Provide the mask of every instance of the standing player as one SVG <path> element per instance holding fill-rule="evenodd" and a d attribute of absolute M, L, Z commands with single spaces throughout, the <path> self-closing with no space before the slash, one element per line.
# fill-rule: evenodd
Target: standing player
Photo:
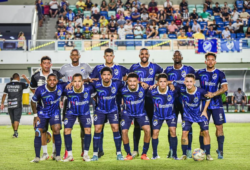
<path fill-rule="evenodd" d="M 8 100 L 7 98 L 8 104 L 8 112 L 10 116 L 12 127 L 14 131 L 13 138 L 17 138 L 18 136 L 18 131 L 19 123 L 21 118 L 22 112 L 22 101 L 23 89 L 27 89 L 28 87 L 28 85 L 22 82 L 20 82 L 20 77 L 18 73 L 14 73 L 11 79 L 12 79 L 11 82 L 6 84 L 2 98 L 1 105 L 1 110 L 5 109 L 4 108 L 4 102 L 7 95 L 8 95 Z M 22 76 L 28 83 L 29 85 L 29 81 L 24 74 Z"/>
<path fill-rule="evenodd" d="M 177 153 L 177 140 L 176 131 L 177 123 L 177 119 L 174 108 L 174 102 L 177 97 L 178 94 L 176 90 L 172 91 L 168 86 L 168 76 L 164 73 L 162 73 L 158 75 L 157 79 L 158 83 L 158 87 L 148 91 L 148 96 L 152 98 L 154 103 L 154 114 L 152 122 L 153 126 L 152 146 L 153 148 L 153 155 L 152 159 L 156 159 L 160 158 L 157 153 L 157 147 L 159 142 L 158 140 L 159 132 L 161 128 L 164 121 L 165 119 L 167 123 L 170 131 L 170 147 L 172 148 L 173 152 L 173 159 L 178 160 Z"/>
<path fill-rule="evenodd" d="M 52 128 L 53 134 L 55 141 L 56 155 L 55 160 L 57 161 L 61 161 L 60 155 L 61 147 L 61 138 L 60 131 L 61 127 L 60 104 L 60 99 L 64 90 L 66 83 L 58 84 L 58 80 L 56 75 L 52 73 L 48 75 L 47 79 L 47 83 L 37 88 L 33 97 L 32 98 L 31 104 L 34 115 L 35 136 L 34 144 L 35 148 L 36 157 L 35 158 L 32 162 L 38 163 L 40 160 L 41 138 L 41 134 L 47 126 L 48 122 Z"/>
<path fill-rule="evenodd" d="M 216 133 L 218 144 L 218 150 L 216 151 L 218 154 L 218 159 L 223 159 L 223 150 L 224 138 L 223 127 L 223 123 L 226 123 L 226 120 L 221 97 L 221 93 L 222 94 L 228 91 L 228 84 L 224 73 L 218 69 L 215 68 L 216 60 L 216 54 L 212 53 L 207 53 L 205 56 L 206 61 L 205 62 L 208 68 L 199 70 L 196 74 L 196 80 L 197 78 L 200 82 L 200 86 L 207 91 L 212 93 L 208 93 L 207 97 L 211 98 L 211 100 L 210 104 L 208 108 L 208 114 L 209 120 L 211 115 L 212 115 L 216 129 Z M 201 148 L 203 148 L 203 144 L 202 142 L 203 136 L 200 136 L 200 140 Z"/>
<path fill-rule="evenodd" d="M 128 69 L 123 66 L 115 64 L 114 61 L 115 56 L 114 53 L 113 49 L 107 48 L 104 52 L 104 54 L 105 64 L 98 65 L 95 67 L 90 75 L 90 78 L 93 80 L 97 80 L 97 79 L 101 80 L 101 69 L 105 67 L 108 67 L 112 69 L 113 75 L 112 79 L 122 81 L 126 79 L 126 74 L 128 73 Z M 103 148 L 103 140 L 104 134 L 102 129 L 100 142 L 99 146 L 98 157 L 99 158 L 104 155 Z M 118 111 L 120 114 L 121 110 L 120 106 L 121 104 L 121 97 L 118 93 L 116 100 L 118 108 Z M 104 126 L 103 127 L 104 129 Z"/>
<path fill-rule="evenodd" d="M 41 58 L 41 65 L 40 63 L 41 68 L 36 72 L 32 75 L 30 84 L 30 88 L 33 93 L 35 93 L 35 91 L 38 87 L 43 85 L 45 84 L 47 80 L 47 76 L 52 73 L 56 75 L 59 80 L 61 81 L 62 76 L 61 75 L 58 71 L 51 69 L 52 65 L 51 60 L 51 58 L 47 56 L 45 56 Z M 41 159 L 40 160 L 40 161 L 47 160 L 49 157 L 47 150 L 47 142 L 46 133 L 48 129 L 48 124 L 41 135 L 42 144 L 43 154 Z M 53 140 L 53 152 L 52 150 L 53 155 L 52 158 L 55 158 L 55 144 Z"/>
<path fill-rule="evenodd" d="M 150 159 L 146 156 L 149 147 L 150 137 L 150 122 L 145 110 L 144 106 L 145 102 L 145 98 L 147 91 L 139 84 L 138 75 L 135 73 L 129 73 L 127 77 L 127 83 L 129 84 L 121 89 L 121 93 L 123 97 L 125 108 L 125 110 L 123 111 L 121 119 L 122 137 L 124 148 L 127 153 L 125 160 L 132 160 L 133 158 L 131 155 L 129 143 L 128 131 L 130 127 L 131 123 L 133 119 L 137 121 L 139 125 L 139 127 L 143 129 L 144 131 L 144 142 L 143 151 L 141 157 L 142 160 L 148 160 Z"/>
<path fill-rule="evenodd" d="M 123 87 L 123 85 L 122 81 L 116 80 L 112 80 L 112 70 L 108 67 L 104 67 L 101 71 L 101 80 L 96 81 L 92 84 L 97 93 L 97 106 L 94 113 L 94 119 L 95 131 L 93 139 L 93 147 L 94 151 L 93 156 L 91 160 L 93 161 L 97 161 L 98 159 L 98 146 L 100 142 L 100 139 L 102 128 L 106 118 L 108 119 L 112 129 L 116 148 L 117 156 L 117 160 L 124 160 L 122 155 L 121 152 L 121 137 L 119 131 L 119 118 L 118 109 L 116 101 L 116 96 L 119 90 L 119 89 Z"/>
<path fill-rule="evenodd" d="M 176 50 L 173 57 L 174 65 L 172 66 L 168 66 L 164 71 L 168 76 L 168 80 L 171 81 L 177 82 L 178 83 L 183 84 L 186 75 L 190 73 L 195 74 L 195 69 L 194 71 L 193 67 L 184 65 L 182 63 L 183 58 L 181 52 L 177 50 Z M 176 99 L 174 105 L 175 113 L 178 121 L 178 116 L 180 112 L 182 119 L 183 117 L 183 109 L 181 99 L 180 97 Z M 192 158 L 191 148 L 192 144 L 192 126 L 191 128 L 188 135 L 189 145 L 188 144 L 187 156 L 188 158 Z M 168 158 L 172 158 L 172 149 L 170 146 L 170 152 L 169 150 Z M 169 143 L 170 145 L 170 131 L 168 131 L 168 135 Z"/>
<path fill-rule="evenodd" d="M 68 152 L 68 154 L 67 158 L 65 158 L 64 162 L 73 161 L 72 147 L 72 143 L 71 132 L 74 124 L 76 120 L 76 118 L 78 118 L 81 125 L 85 132 L 84 149 L 83 161 L 90 161 L 90 159 L 88 155 L 89 148 L 91 141 L 91 124 L 92 124 L 89 107 L 90 102 L 91 98 L 91 94 L 93 93 L 93 87 L 90 85 L 84 85 L 83 77 L 82 74 L 78 73 L 73 75 L 72 79 L 73 89 L 69 90 L 64 89 L 63 95 L 67 97 L 67 108 L 64 123 L 64 131 L 65 145 Z"/>
<path fill-rule="evenodd" d="M 71 52 L 70 56 L 71 62 L 72 60 L 71 64 L 67 64 L 63 65 L 59 72 L 61 73 L 64 78 L 65 82 L 71 82 L 74 74 L 79 73 L 82 75 L 84 83 L 85 82 L 89 82 L 89 75 L 92 71 L 92 69 L 89 64 L 85 63 L 80 63 L 80 59 L 81 57 L 80 53 L 77 49 L 73 49 Z M 83 156 L 84 148 L 84 127 L 83 129 L 81 124 L 80 123 L 81 129 L 81 142 L 82 152 L 81 156 Z M 66 105 L 67 101 L 65 99 L 64 103 L 63 114 L 63 119 L 61 120 L 65 121 L 64 120 L 66 109 Z M 65 150 L 64 159 L 68 156 L 67 154 L 67 150 Z"/>
<path fill-rule="evenodd" d="M 183 154 L 180 160 L 187 160 L 187 156 L 186 152 L 188 147 L 189 140 L 188 142 L 188 134 L 191 127 L 193 123 L 198 123 L 202 131 L 204 138 L 204 150 L 207 156 L 206 159 L 210 161 L 214 159 L 210 156 L 210 145 L 209 126 L 207 113 L 207 109 L 209 105 L 211 99 L 207 99 L 205 96 L 207 93 L 204 89 L 196 87 L 195 84 L 195 75 L 193 74 L 187 74 L 185 77 L 184 85 L 177 85 L 177 89 L 179 92 L 182 100 L 183 106 L 183 110 L 182 133 L 182 142 L 181 140 Z M 206 99 L 205 107 L 202 103 L 202 101 L 205 101 Z"/>
<path fill-rule="evenodd" d="M 130 69 L 129 72 L 133 72 L 137 74 L 139 78 L 139 81 L 146 83 L 149 85 L 154 85 L 155 79 L 156 74 L 162 73 L 163 71 L 163 69 L 158 65 L 154 63 L 149 62 L 148 60 L 150 56 L 148 49 L 144 48 L 141 48 L 139 56 L 142 62 L 135 64 L 133 64 Z M 138 124 L 136 120 L 135 122 L 134 131 L 133 135 L 134 141 L 134 151 L 132 155 L 134 157 L 139 156 L 138 150 L 140 137 L 141 134 L 139 125 Z M 148 115 L 151 127 L 152 129 L 152 121 L 154 109 L 152 98 L 148 97 L 146 97 L 145 100 L 145 108 L 147 115 Z M 151 135 L 153 131 L 151 128 Z"/>

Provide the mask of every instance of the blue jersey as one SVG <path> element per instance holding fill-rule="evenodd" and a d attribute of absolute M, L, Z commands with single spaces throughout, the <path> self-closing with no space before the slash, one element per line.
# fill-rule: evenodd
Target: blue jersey
<path fill-rule="evenodd" d="M 227 81 L 224 73 L 221 71 L 217 69 L 216 69 L 211 72 L 209 72 L 205 69 L 200 69 L 202 70 L 198 70 L 196 74 L 196 80 L 197 78 L 200 82 L 200 84 L 201 88 L 202 88 L 209 92 L 213 92 L 211 93 L 218 91 L 220 86 L 224 84 L 227 84 Z M 222 100 L 220 95 L 219 95 L 212 98 L 209 106 L 208 109 L 214 109 L 223 108 L 223 105 Z"/>
<path fill-rule="evenodd" d="M 183 120 L 185 121 L 196 122 L 200 122 L 208 120 L 204 116 L 200 117 L 201 114 L 204 108 L 204 106 L 203 101 L 207 100 L 211 100 L 209 99 L 207 99 L 204 95 L 208 93 L 203 89 L 198 87 L 197 86 L 195 92 L 192 94 L 188 93 L 185 85 L 177 85 L 176 88 L 177 92 L 178 90 L 182 101 L 184 113 L 183 114 Z"/>
<path fill-rule="evenodd" d="M 96 110 L 97 110 L 105 114 L 107 114 L 113 112 L 117 110 L 116 96 L 119 91 L 123 86 L 123 82 L 119 80 L 111 80 L 111 82 L 110 86 L 106 87 L 107 86 L 103 86 L 102 80 L 99 80 L 92 83 L 91 84 L 94 88 L 97 93 L 97 105 Z"/>
<path fill-rule="evenodd" d="M 91 98 L 91 94 L 94 93 L 94 90 L 92 86 L 90 85 L 85 84 L 84 86 L 83 84 L 83 88 L 82 92 L 78 92 L 80 93 L 74 91 L 74 88 L 73 88 L 69 90 L 65 89 L 63 93 L 63 96 L 66 96 L 68 100 L 67 101 L 67 107 L 66 114 L 69 114 L 77 116 L 82 115 L 88 115 L 90 114 L 89 105 Z"/>
<path fill-rule="evenodd" d="M 124 102 L 125 107 L 124 108 L 124 113 L 129 115 L 130 116 L 145 116 L 146 114 L 146 110 L 145 112 L 144 105 L 145 101 L 144 99 L 147 92 L 147 90 L 145 90 L 139 83 L 137 90 L 135 91 L 130 91 L 128 87 L 129 86 L 124 86 L 120 91 L 122 95 Z"/>
<path fill-rule="evenodd" d="M 155 79 L 156 74 L 162 73 L 163 71 L 163 69 L 157 64 L 149 62 L 148 66 L 144 67 L 143 67 L 139 64 L 141 63 L 133 64 L 129 70 L 129 72 L 134 72 L 139 76 L 139 80 L 142 82 L 144 82 L 148 84 L 149 85 L 154 85 Z"/>
<path fill-rule="evenodd" d="M 37 103 L 37 111 L 38 117 L 43 118 L 50 118 L 51 116 L 60 115 L 60 108 L 59 103 L 60 105 L 60 99 L 67 83 L 59 83 L 58 85 L 57 83 L 56 89 L 53 91 L 52 92 L 47 89 L 47 85 L 45 84 L 37 88 L 33 97 L 32 96 L 32 101 Z"/>
<path fill-rule="evenodd" d="M 174 104 L 175 99 L 178 95 L 178 93 L 176 90 L 172 91 L 167 86 L 167 90 L 164 94 L 159 92 L 158 86 L 157 88 L 151 89 L 153 90 L 148 90 L 148 93 L 147 93 L 149 97 L 152 97 L 154 105 L 154 116 L 156 116 L 158 118 L 163 120 L 176 118 L 176 113 L 175 115 L 174 107 L 173 102 Z"/>
<path fill-rule="evenodd" d="M 128 69 L 123 66 L 114 64 L 112 67 L 109 67 L 112 69 L 113 75 L 112 79 L 114 79 L 121 80 L 122 82 L 124 75 L 125 77 L 128 72 Z M 95 67 L 90 75 L 90 78 L 99 78 L 101 81 L 101 72 L 102 68 L 106 67 L 105 64 L 101 64 L 103 65 L 98 65 Z"/>

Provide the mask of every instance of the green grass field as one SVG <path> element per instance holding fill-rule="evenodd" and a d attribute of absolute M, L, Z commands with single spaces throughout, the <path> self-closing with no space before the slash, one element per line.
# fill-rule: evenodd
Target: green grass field
<path fill-rule="evenodd" d="M 225 136 L 224 155 L 224 160 L 218 160 L 215 151 L 217 148 L 217 140 L 215 136 L 215 128 L 213 124 L 210 124 L 211 148 L 211 154 L 215 161 L 209 161 L 196 162 L 191 159 L 184 161 L 176 161 L 165 158 L 168 152 L 167 131 L 167 125 L 164 125 L 160 133 L 158 151 L 158 153 L 161 158 L 157 160 L 142 161 L 139 157 L 131 161 L 116 161 L 115 148 L 113 140 L 113 136 L 109 125 L 105 126 L 104 149 L 105 155 L 97 162 L 83 162 L 80 156 L 81 152 L 80 145 L 80 130 L 77 124 L 75 127 L 72 134 L 73 142 L 73 153 L 75 161 L 66 163 L 62 162 L 56 162 L 51 159 L 36 164 L 29 162 L 35 157 L 34 148 L 34 131 L 31 126 L 20 126 L 19 133 L 19 138 L 15 139 L 11 138 L 13 133 L 11 126 L 0 126 L 0 132 L 1 136 L 0 138 L 1 154 L 2 158 L 0 158 L 0 169 L 17 169 L 21 170 L 34 169 L 38 170 L 39 169 L 87 169 L 87 170 L 94 169 L 102 170 L 107 169 L 124 169 L 128 170 L 137 169 L 149 169 L 153 170 L 160 169 L 198 169 L 207 170 L 205 169 L 213 170 L 218 169 L 223 170 L 250 169 L 249 153 L 250 151 L 250 125 L 246 123 L 227 123 L 224 127 Z M 192 125 L 194 129 L 193 136 L 193 149 L 198 148 L 199 144 L 198 140 L 199 128 L 197 124 Z M 181 132 L 181 125 L 178 124 L 177 132 L 178 140 L 178 156 L 180 157 L 182 153 L 180 144 Z M 131 150 L 133 149 L 132 134 L 132 128 L 130 131 Z M 48 143 L 48 151 L 51 156 L 52 144 Z M 152 148 L 150 144 L 148 155 L 151 159 L 152 153 Z M 140 153 L 142 149 L 143 137 L 143 132 L 140 145 Z M 90 150 L 90 156 L 92 156 L 92 144 Z M 125 152 L 122 145 L 123 156 L 125 156 Z M 63 156 L 64 146 L 63 144 L 61 156 L 62 154 Z"/>

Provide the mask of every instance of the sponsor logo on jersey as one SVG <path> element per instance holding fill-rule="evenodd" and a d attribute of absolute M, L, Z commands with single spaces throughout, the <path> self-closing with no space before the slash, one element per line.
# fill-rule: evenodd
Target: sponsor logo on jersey
<path fill-rule="evenodd" d="M 149 70 L 149 74 L 152 75 L 153 75 L 154 71 L 153 68 L 150 68 Z"/>
<path fill-rule="evenodd" d="M 185 78 L 186 74 L 185 70 L 184 69 L 181 73 L 182 77 Z"/>
<path fill-rule="evenodd" d="M 113 88 L 112 86 L 111 91 L 114 95 L 116 92 L 116 88 L 114 87 Z"/>
<path fill-rule="evenodd" d="M 86 121 L 87 119 L 87 123 L 85 124 L 90 125 L 91 123 L 91 118 L 87 118 Z"/>
<path fill-rule="evenodd" d="M 206 82 L 205 80 L 205 85 L 208 86 L 216 86 L 216 83 L 212 82 Z"/>
<path fill-rule="evenodd" d="M 114 72 L 115 75 L 118 75 L 119 73 L 118 69 L 115 69 Z"/>
<path fill-rule="evenodd" d="M 114 118 L 113 121 L 118 121 L 118 115 L 116 114 L 114 114 Z"/>
<path fill-rule="evenodd" d="M 173 118 L 171 124 L 176 124 L 175 119 L 176 118 Z"/>
<path fill-rule="evenodd" d="M 122 127 L 123 126 L 125 125 L 125 120 L 123 118 L 120 123 Z"/>
<path fill-rule="evenodd" d="M 86 91 L 84 94 L 84 98 L 87 98 L 88 97 L 88 93 Z"/>
<path fill-rule="evenodd" d="M 167 100 L 170 101 L 172 100 L 172 96 L 170 95 L 168 95 Z"/>
<path fill-rule="evenodd" d="M 64 123 L 64 125 L 67 125 L 68 124 L 68 120 L 69 119 L 65 118 Z"/>
<path fill-rule="evenodd" d="M 217 78 L 217 74 L 215 72 L 212 76 L 213 79 L 215 80 Z"/>
<path fill-rule="evenodd" d="M 58 90 L 57 93 L 58 96 L 61 96 L 62 95 L 62 91 L 60 90 Z"/>
<path fill-rule="evenodd" d="M 158 124 L 158 120 L 156 118 L 153 122 L 153 126 L 157 126 Z"/>
<path fill-rule="evenodd" d="M 219 119 L 220 117 L 219 121 L 225 120 L 223 118 L 223 117 L 222 113 L 219 113 Z"/>
<path fill-rule="evenodd" d="M 141 90 L 138 95 L 141 99 L 143 96 L 143 92 Z"/>
<path fill-rule="evenodd" d="M 53 120 L 59 120 L 59 115 L 55 115 L 55 119 Z"/>
<path fill-rule="evenodd" d="M 197 98 L 199 97 L 195 97 L 194 99 L 194 103 L 197 103 L 199 99 Z"/>

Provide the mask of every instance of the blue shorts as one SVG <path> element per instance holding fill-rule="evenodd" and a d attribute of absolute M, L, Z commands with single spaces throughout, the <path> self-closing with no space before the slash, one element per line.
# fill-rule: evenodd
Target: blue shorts
<path fill-rule="evenodd" d="M 130 127 L 133 119 L 139 124 L 140 128 L 145 125 L 150 125 L 149 119 L 147 115 L 143 116 L 139 116 L 135 117 L 134 116 L 130 116 L 127 114 L 122 113 L 121 118 L 121 123 L 120 121 L 121 129 L 124 130 L 128 130 Z"/>
<path fill-rule="evenodd" d="M 156 116 L 154 116 L 152 120 L 153 124 L 152 122 L 153 126 L 153 130 L 159 129 L 160 130 L 164 121 L 164 119 L 160 119 Z M 175 118 L 171 119 L 165 119 L 168 126 L 169 127 L 177 127 L 177 119 Z"/>
<path fill-rule="evenodd" d="M 191 128 L 193 123 L 195 122 L 186 121 L 182 121 L 182 130 L 185 131 L 190 131 Z M 202 122 L 197 122 L 199 125 L 201 130 L 204 131 L 209 129 L 209 123 L 207 120 Z"/>
<path fill-rule="evenodd" d="M 94 125 L 97 125 L 104 124 L 106 119 L 107 120 L 108 120 L 110 124 L 119 124 L 119 116 L 118 111 L 110 112 L 112 113 L 105 114 L 97 110 L 95 110 L 94 115 Z"/>
<path fill-rule="evenodd" d="M 92 123 L 90 114 L 88 115 L 81 115 L 77 116 L 70 114 L 66 114 L 65 117 L 64 124 L 64 128 L 71 128 L 71 130 L 75 122 L 77 117 L 78 117 L 80 125 L 84 128 L 91 128 Z"/>
<path fill-rule="evenodd" d="M 226 120 L 225 113 L 223 108 L 218 108 L 220 109 L 207 109 L 207 112 L 209 120 L 209 122 L 212 114 L 213 120 L 215 125 L 223 125 L 221 124 L 226 123 Z"/>
<path fill-rule="evenodd" d="M 37 124 L 36 128 L 43 129 L 47 129 L 48 125 L 49 122 L 50 126 L 57 124 L 60 124 L 61 126 L 61 115 L 54 115 L 49 118 L 42 118 L 38 117 L 40 118 L 40 122 L 37 122 Z"/>

